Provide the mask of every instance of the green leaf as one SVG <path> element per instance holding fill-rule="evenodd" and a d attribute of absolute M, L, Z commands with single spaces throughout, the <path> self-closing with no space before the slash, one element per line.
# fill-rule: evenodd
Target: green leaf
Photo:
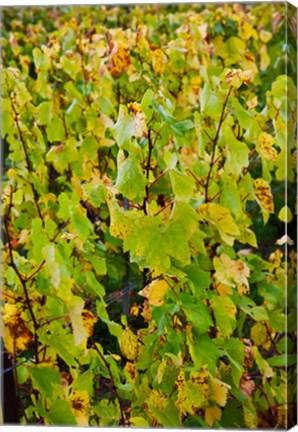
<path fill-rule="evenodd" d="M 194 128 L 195 127 L 194 123 L 190 120 L 188 119 L 175 124 L 171 125 L 171 129 L 175 132 L 176 135 L 181 137 L 184 136 L 185 132 Z"/>
<path fill-rule="evenodd" d="M 283 222 L 288 223 L 292 221 L 293 217 L 291 209 L 287 206 L 285 206 L 279 211 L 278 218 Z"/>
<path fill-rule="evenodd" d="M 94 393 L 94 374 L 91 368 L 89 370 L 81 374 L 73 381 L 72 386 L 72 390 L 86 390 L 91 399 L 92 398 Z"/>
<path fill-rule="evenodd" d="M 178 198 L 179 198 L 183 200 L 188 200 L 191 196 L 192 195 L 195 184 L 194 179 L 190 176 L 175 169 L 171 169 L 173 170 L 170 170 L 170 175 L 172 186 L 173 191 L 177 199 Z"/>
<path fill-rule="evenodd" d="M 61 379 L 59 371 L 48 367 L 41 366 L 38 366 L 30 368 L 30 372 L 34 388 L 40 391 L 43 397 L 47 397 L 51 399 L 53 397 L 53 393 L 55 386 L 61 386 Z"/>
<path fill-rule="evenodd" d="M 193 296 L 187 296 L 192 298 L 192 303 L 187 302 L 186 304 L 183 300 L 182 292 L 179 297 L 182 301 L 182 305 L 187 319 L 192 325 L 198 334 L 202 333 L 206 333 L 209 329 L 209 327 L 213 325 L 213 323 L 208 307 L 202 303 L 198 303 L 194 302 Z"/>
<path fill-rule="evenodd" d="M 33 50 L 33 57 L 36 69 L 39 70 L 43 70 L 45 71 L 50 69 L 51 65 L 51 63 L 50 58 L 37 47 L 36 46 Z"/>
<path fill-rule="evenodd" d="M 130 237 L 124 240 L 124 251 L 130 251 L 130 258 L 132 262 L 136 262 L 143 267 L 148 267 L 156 272 L 156 276 L 166 272 L 170 266 L 170 260 L 168 254 L 168 249 L 167 242 L 165 238 L 165 230 L 158 220 L 158 219 L 153 216 L 149 216 L 136 219 L 133 232 Z"/>
<path fill-rule="evenodd" d="M 236 322 L 235 315 L 237 310 L 235 305 L 232 300 L 228 297 L 219 297 L 214 294 L 211 298 L 211 304 L 215 317 L 216 323 L 224 337 L 229 336 L 232 334 L 236 326 Z"/>
<path fill-rule="evenodd" d="M 76 232 L 80 238 L 84 241 L 90 236 L 93 230 L 93 226 L 89 219 L 86 216 L 85 211 L 78 207 L 72 212 L 71 217 L 71 223 Z"/>
<path fill-rule="evenodd" d="M 211 85 L 206 83 L 203 88 L 203 89 L 200 94 L 200 100 L 201 112 L 214 119 L 219 119 L 222 110 L 223 104 L 218 98 L 215 92 L 212 90 Z"/>
<path fill-rule="evenodd" d="M 33 248 L 33 252 L 35 260 L 37 265 L 40 265 L 43 260 L 43 256 L 41 253 L 41 251 L 49 242 L 48 238 L 42 226 L 42 220 L 38 218 L 36 218 L 32 220 L 32 228 L 31 233 Z"/>
<path fill-rule="evenodd" d="M 89 271 L 85 273 L 86 279 L 87 284 L 88 284 L 92 291 L 96 296 L 103 297 L 105 294 L 105 290 L 103 285 L 97 281 L 97 280 L 94 274 L 90 271 Z"/>
<path fill-rule="evenodd" d="M 135 417 L 131 417 L 130 420 L 130 425 L 133 427 L 141 428 L 144 427 L 150 427 L 150 426 L 149 422 L 142 417 L 137 416 Z"/>
<path fill-rule="evenodd" d="M 120 148 L 127 149 L 129 152 L 131 140 L 135 137 L 135 124 L 133 119 L 128 113 L 127 107 L 124 105 L 120 105 L 119 110 L 118 118 L 116 124 L 111 128 L 117 143 Z"/>
<path fill-rule="evenodd" d="M 58 289 L 60 285 L 60 267 L 57 261 L 56 260 L 57 251 L 55 250 L 55 246 L 51 244 L 48 244 L 42 248 L 41 253 L 42 257 L 44 258 L 46 263 L 46 267 L 49 271 L 54 288 Z"/>
<path fill-rule="evenodd" d="M 92 264 L 97 275 L 105 275 L 107 271 L 106 263 L 106 259 L 105 258 L 92 255 L 88 255 L 87 258 L 91 263 Z"/>
<path fill-rule="evenodd" d="M 81 71 L 81 57 L 79 53 L 76 53 L 70 52 L 68 56 L 64 55 L 60 58 L 60 63 L 64 72 L 68 74 L 72 79 L 76 79 L 77 74 Z"/>
<path fill-rule="evenodd" d="M 47 414 L 47 418 L 50 423 L 50 424 L 58 426 L 59 425 L 63 425 L 68 426 L 77 425 L 77 423 L 71 408 L 70 402 L 66 400 L 56 399 L 51 405 L 49 409 L 49 413 Z"/>
<path fill-rule="evenodd" d="M 297 356 L 294 354 L 285 354 L 274 357 L 268 358 L 267 361 L 270 366 L 279 367 L 293 366 L 294 365 L 297 363 Z"/>
<path fill-rule="evenodd" d="M 200 298 L 203 292 L 204 291 L 209 288 L 212 282 L 212 280 L 209 273 L 200 269 L 198 265 L 193 263 L 185 268 L 184 270 L 187 274 L 188 278 L 192 283 L 191 284 L 191 288 L 196 298 Z"/>
<path fill-rule="evenodd" d="M 191 357 L 197 370 L 200 370 L 201 366 L 207 365 L 208 369 L 214 377 L 216 372 L 216 367 L 217 361 L 222 354 L 220 352 L 213 341 L 207 333 L 199 335 L 194 331 L 192 331 L 193 335 L 193 341 L 187 334 L 187 343 Z"/>
<path fill-rule="evenodd" d="M 223 136 L 227 151 L 227 159 L 225 165 L 225 170 L 227 174 L 231 173 L 238 177 L 242 171 L 243 168 L 248 167 L 249 163 L 249 150 L 245 143 L 241 142 L 242 141 L 237 140 L 232 130 L 228 124 L 224 124 L 222 128 Z"/>
<path fill-rule="evenodd" d="M 59 142 L 65 140 L 65 131 L 64 127 L 63 122 L 57 115 L 58 114 L 53 114 L 53 116 L 49 124 L 46 129 L 47 133 L 48 140 L 51 142 Z"/>
<path fill-rule="evenodd" d="M 137 197 L 140 199 L 144 198 L 146 194 L 145 188 L 147 181 L 144 175 L 140 165 L 136 159 L 131 157 L 128 157 L 121 163 L 118 169 L 117 179 L 115 186 L 118 190 L 123 196 L 131 200 L 135 199 Z"/>
<path fill-rule="evenodd" d="M 152 90 L 151 89 L 147 89 L 142 99 L 141 103 L 141 107 L 143 112 L 146 116 L 147 122 L 149 122 L 152 116 L 154 111 L 153 106 L 153 102 L 154 94 Z"/>
<path fill-rule="evenodd" d="M 112 425 L 118 424 L 118 423 L 120 419 L 120 410 L 118 404 L 117 404 L 110 400 L 104 399 L 101 400 L 101 401 L 96 404 L 92 406 L 92 408 L 94 412 L 98 417 L 100 422 L 100 426 L 106 427 Z"/>
<path fill-rule="evenodd" d="M 268 321 L 269 319 L 267 311 L 264 306 L 256 306 L 253 300 L 247 297 L 242 297 L 240 306 L 243 311 L 257 321 Z"/>
<path fill-rule="evenodd" d="M 243 373 L 243 364 L 245 355 L 244 350 L 244 344 L 239 340 L 235 338 L 231 338 L 226 340 L 224 347 L 227 356 L 230 361 L 232 372 L 232 376 L 235 386 L 238 387 L 241 378 Z"/>
<path fill-rule="evenodd" d="M 44 101 L 46 102 L 42 102 L 38 107 L 38 112 L 39 124 L 49 126 L 52 120 L 53 116 L 53 105 L 52 101 Z"/>

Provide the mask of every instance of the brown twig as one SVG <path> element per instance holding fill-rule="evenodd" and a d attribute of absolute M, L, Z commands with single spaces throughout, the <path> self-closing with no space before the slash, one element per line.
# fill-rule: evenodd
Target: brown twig
<path fill-rule="evenodd" d="M 208 192 L 209 184 L 211 177 L 212 171 L 214 164 L 216 149 L 222 125 L 226 117 L 225 110 L 232 90 L 232 86 L 230 86 L 229 90 L 223 105 L 219 122 L 215 137 L 212 141 L 213 142 L 213 146 L 211 156 L 210 166 L 205 185 L 205 202 L 208 202 Z"/>
<path fill-rule="evenodd" d="M 11 243 L 11 239 L 8 222 L 12 206 L 12 196 L 13 192 L 11 187 L 10 194 L 10 201 L 7 213 L 6 214 L 3 219 L 5 229 L 7 237 L 9 253 L 11 267 L 13 268 L 22 286 L 25 298 L 26 304 L 33 322 L 33 324 L 35 335 L 35 345 L 36 363 L 40 362 L 39 361 L 38 354 L 38 343 L 37 332 L 39 325 L 37 321 L 31 305 L 31 301 L 29 295 L 25 279 L 20 272 L 14 260 L 12 247 Z"/>
<path fill-rule="evenodd" d="M 169 168 L 167 168 L 159 174 L 148 186 L 148 190 L 149 189 L 162 177 L 168 172 Z"/>
<path fill-rule="evenodd" d="M 121 425 L 125 425 L 125 419 L 123 406 L 122 401 L 119 395 L 111 369 L 111 368 L 109 364 L 102 353 L 100 352 L 95 343 L 96 342 L 92 340 L 93 347 L 101 359 L 104 363 L 106 367 L 109 374 L 113 389 L 116 397 L 118 401 L 120 410 L 121 418 Z"/>
<path fill-rule="evenodd" d="M 149 145 L 148 153 L 148 157 L 147 162 L 145 168 L 146 173 L 146 177 L 147 181 L 149 180 L 150 170 L 151 165 L 151 161 L 153 146 L 151 135 L 151 129 L 149 129 L 148 132 L 148 147 Z M 142 207 L 145 215 L 147 215 L 148 214 L 147 209 L 147 205 L 149 198 L 149 188 L 148 183 L 145 188 L 145 194 L 146 194 L 144 198 Z"/>
<path fill-rule="evenodd" d="M 173 200 L 171 201 L 155 213 L 154 216 L 156 216 L 165 210 L 175 202 L 175 200 Z"/>
<path fill-rule="evenodd" d="M 67 317 L 67 314 L 63 314 L 63 315 L 58 316 L 47 320 L 39 325 L 39 329 L 40 328 L 48 324 L 50 324 L 50 323 L 59 319 Z"/>
<path fill-rule="evenodd" d="M 12 98 L 10 94 L 9 98 L 10 98 L 11 109 L 12 107 L 14 121 L 16 125 L 22 146 L 25 156 L 26 164 L 28 172 L 31 173 L 33 172 L 32 165 L 29 156 L 28 151 L 19 122 L 18 116 L 19 114 L 17 111 Z M 43 227 L 44 223 L 40 207 L 38 201 L 38 194 L 33 183 L 29 181 L 28 183 L 29 183 L 33 193 L 34 200 L 38 214 L 42 222 Z M 9 84 L 8 83 L 7 78 L 6 80 L 7 88 L 9 93 L 11 93 Z"/>
<path fill-rule="evenodd" d="M 194 179 L 203 189 L 204 187 L 204 186 L 202 182 L 190 169 L 186 169 L 186 170 Z"/>
<path fill-rule="evenodd" d="M 24 280 L 27 282 L 34 278 L 42 269 L 45 265 L 46 264 L 46 260 L 43 260 L 36 270 L 29 276 Z M 53 237 L 48 241 L 53 242 L 54 242 L 58 236 L 67 225 L 69 225 L 70 221 L 70 219 L 66 220 L 68 221 L 65 221 Z"/>

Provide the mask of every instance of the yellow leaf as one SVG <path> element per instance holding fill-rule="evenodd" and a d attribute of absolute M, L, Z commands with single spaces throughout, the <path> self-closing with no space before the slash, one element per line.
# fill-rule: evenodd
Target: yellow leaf
<path fill-rule="evenodd" d="M 83 343 L 87 341 L 88 335 L 87 329 L 85 327 L 83 321 L 83 316 L 82 314 L 84 306 L 84 300 L 77 296 L 73 296 L 68 300 L 69 310 L 69 315 L 71 322 L 74 336 L 75 346 L 81 345 Z"/>
<path fill-rule="evenodd" d="M 269 160 L 276 161 L 277 159 L 277 152 L 273 146 L 275 142 L 275 139 L 269 134 L 265 132 L 263 132 L 259 135 L 258 140 L 258 151 L 264 158 Z"/>
<path fill-rule="evenodd" d="M 260 65 L 260 69 L 263 71 L 267 69 L 267 68 L 270 64 L 270 58 L 267 51 L 267 47 L 264 43 L 261 47 L 260 52 L 260 58 L 261 60 Z"/>
<path fill-rule="evenodd" d="M 222 413 L 221 409 L 219 407 L 216 406 L 212 407 L 206 408 L 205 413 L 205 420 L 207 424 L 211 427 L 213 426 L 216 421 L 221 419 Z"/>
<path fill-rule="evenodd" d="M 267 341 L 268 343 L 268 338 L 266 326 L 260 322 L 256 322 L 252 327 L 250 331 L 251 338 L 255 344 L 255 345 L 259 346 L 261 345 L 262 346 L 266 344 Z"/>
<path fill-rule="evenodd" d="M 264 180 L 260 178 L 259 178 L 255 180 L 254 181 L 254 190 L 256 198 L 262 208 L 266 211 L 270 213 L 274 213 L 274 205 L 273 198 L 270 185 Z"/>
<path fill-rule="evenodd" d="M 119 339 L 119 343 L 122 354 L 128 359 L 131 360 L 135 360 L 138 355 L 138 339 L 136 335 L 128 328 L 126 328 L 122 333 Z"/>
<path fill-rule="evenodd" d="M 242 295 L 249 291 L 249 284 L 247 279 L 250 275 L 250 270 L 248 266 L 240 259 L 236 260 L 232 260 L 229 256 L 225 254 L 221 254 L 219 258 L 215 257 L 213 261 L 216 272 L 215 275 L 216 279 L 222 283 L 229 286 L 237 286 L 238 292 Z"/>
<path fill-rule="evenodd" d="M 75 390 L 72 394 L 71 399 L 71 403 L 74 414 L 77 421 L 77 425 L 80 426 L 89 426 L 89 417 L 88 413 L 90 406 L 90 398 L 87 391 L 83 390 Z"/>
<path fill-rule="evenodd" d="M 128 217 L 120 208 L 114 197 L 109 192 L 107 199 L 108 208 L 109 208 L 111 222 L 110 223 L 110 232 L 114 237 L 123 239 L 127 239 L 132 229 L 133 223 Z"/>
<path fill-rule="evenodd" d="M 113 76 L 118 77 L 122 72 L 126 70 L 130 63 L 130 54 L 129 50 L 122 41 L 116 41 L 115 43 L 114 41 L 114 46 L 111 53 L 110 64 L 110 69 Z"/>
<path fill-rule="evenodd" d="M 89 337 L 91 337 L 93 334 L 93 330 L 94 326 L 98 319 L 94 315 L 93 313 L 85 309 L 82 312 L 83 324 L 87 332 Z"/>
<path fill-rule="evenodd" d="M 229 385 L 213 377 L 211 381 L 212 385 L 213 391 L 212 399 L 219 405 L 223 407 L 225 406 L 227 401 L 228 391 L 231 387 Z"/>
<path fill-rule="evenodd" d="M 133 316 L 137 317 L 139 314 L 139 309 L 140 309 L 138 304 L 135 301 L 133 305 L 130 309 L 130 315 Z"/>
<path fill-rule="evenodd" d="M 251 37 L 255 39 L 258 39 L 258 34 L 256 30 L 246 21 L 244 21 L 241 27 L 241 31 L 245 40 L 249 40 Z"/>
<path fill-rule="evenodd" d="M 163 298 L 165 294 L 169 287 L 169 286 L 166 281 L 165 281 L 161 279 L 156 279 L 139 292 L 138 294 L 148 299 L 149 304 L 153 306 L 161 306 L 163 303 Z"/>
<path fill-rule="evenodd" d="M 262 42 L 266 44 L 267 43 L 271 40 L 272 36 L 272 33 L 269 32 L 263 29 L 259 32 L 259 35 Z"/>
<path fill-rule="evenodd" d="M 232 290 L 231 286 L 227 285 L 224 284 L 218 281 L 214 281 L 214 284 L 213 284 L 218 293 L 221 297 L 229 296 L 232 292 Z"/>
<path fill-rule="evenodd" d="M 151 50 L 150 56 L 151 54 L 152 65 L 153 69 L 156 74 L 161 74 L 164 72 L 166 64 L 165 63 L 165 56 L 162 50 L 160 49 L 156 49 L 152 51 Z"/>
<path fill-rule="evenodd" d="M 231 214 L 227 208 L 217 204 L 213 203 L 208 203 L 200 206 L 197 210 L 201 217 L 213 223 L 219 232 L 222 239 L 228 244 L 232 246 L 234 241 L 234 237 L 240 235 L 240 231 L 233 218 Z"/>

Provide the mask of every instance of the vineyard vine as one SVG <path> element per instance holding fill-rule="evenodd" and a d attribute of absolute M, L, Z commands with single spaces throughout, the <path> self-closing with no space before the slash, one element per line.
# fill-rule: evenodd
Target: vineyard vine
<path fill-rule="evenodd" d="M 21 424 L 98 426 L 252 428 L 287 427 L 295 422 L 296 342 L 296 257 L 293 231 L 295 216 L 296 140 L 296 22 L 293 8 L 287 3 L 229 4 L 198 4 L 172 5 L 108 6 L 3 8 L 2 129 L 4 171 L 2 176 L 3 274 L 2 308 L 4 349 L 10 358 Z"/>

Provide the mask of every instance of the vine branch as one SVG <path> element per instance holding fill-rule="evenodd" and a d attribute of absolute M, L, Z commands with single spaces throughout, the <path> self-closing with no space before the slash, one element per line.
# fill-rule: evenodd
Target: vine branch
<path fill-rule="evenodd" d="M 37 331 L 39 326 L 32 308 L 31 302 L 27 288 L 26 281 L 20 272 L 14 260 L 12 247 L 11 243 L 11 239 L 8 222 L 12 206 L 12 198 L 13 192 L 11 186 L 10 193 L 10 200 L 8 210 L 6 214 L 3 219 L 6 233 L 8 242 L 9 255 L 10 259 L 10 265 L 14 270 L 22 286 L 26 302 L 26 306 L 28 307 L 29 312 L 32 319 L 35 335 L 35 345 L 36 363 L 40 362 L 39 361 L 38 354 L 38 344 Z"/>
<path fill-rule="evenodd" d="M 96 345 L 94 341 L 92 340 L 93 347 L 101 359 L 104 363 L 106 367 L 109 374 L 110 378 L 113 388 L 114 392 L 119 404 L 121 416 L 121 425 L 125 425 L 125 419 L 123 405 L 122 401 L 119 395 L 111 369 L 110 365 L 109 364 L 102 353 L 99 350 Z"/>
<path fill-rule="evenodd" d="M 221 129 L 223 123 L 225 119 L 225 110 L 232 90 L 232 86 L 230 86 L 229 90 L 223 105 L 221 113 L 220 118 L 215 137 L 212 139 L 213 145 L 209 170 L 204 188 L 205 188 L 205 202 L 207 203 L 209 200 L 208 194 L 208 190 L 212 172 L 213 167 L 215 163 L 215 157 L 216 149 Z"/>

